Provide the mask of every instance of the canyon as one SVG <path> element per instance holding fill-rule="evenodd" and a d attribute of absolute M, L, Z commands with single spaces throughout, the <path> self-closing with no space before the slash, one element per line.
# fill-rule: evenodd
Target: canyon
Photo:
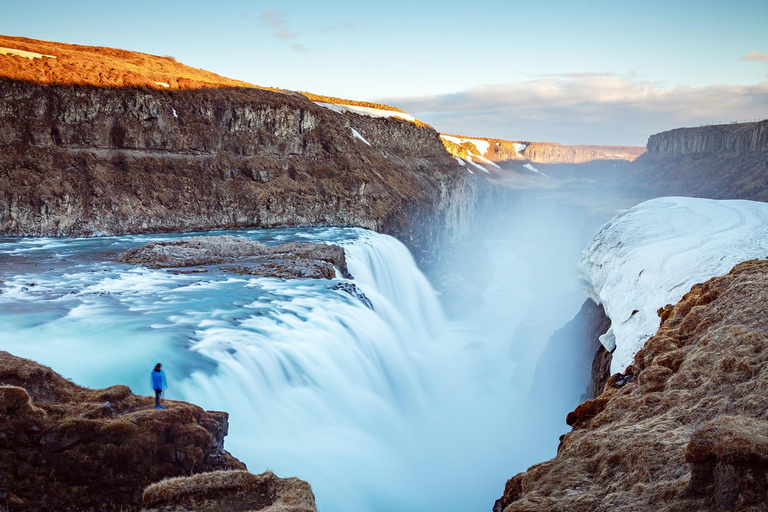
<path fill-rule="evenodd" d="M 508 264 L 487 247 L 509 225 L 518 231 L 509 246 L 514 251 L 552 226 L 535 218 L 552 213 L 561 228 L 540 244 L 552 252 L 544 257 L 524 254 L 541 277 L 557 251 L 573 259 L 596 229 L 620 210 L 654 197 L 678 195 L 768 202 L 768 122 L 677 129 L 650 136 L 647 147 L 577 146 L 441 134 L 392 107 L 256 86 L 178 64 L 172 58 L 0 36 L 0 46 L 41 55 L 0 54 L 0 235 L 11 237 L 93 237 L 97 236 L 274 228 L 360 227 L 391 235 L 407 246 L 421 268 L 429 271 L 452 315 L 509 304 L 484 302 L 483 291 L 493 284 L 490 269 Z M 517 362 L 531 360 L 530 374 L 516 369 L 512 381 L 530 403 L 555 402 L 548 410 L 525 409 L 555 441 L 575 404 L 556 457 L 510 479 L 494 510 L 604 510 L 615 506 L 650 507 L 662 500 L 670 511 L 758 506 L 765 501 L 765 412 L 757 398 L 766 392 L 762 376 L 765 263 L 739 264 L 732 273 L 697 286 L 662 314 L 659 330 L 634 357 L 631 367 L 611 370 L 613 356 L 598 339 L 619 326 L 608 307 L 588 300 L 572 321 L 550 313 L 561 290 L 554 285 L 525 304 L 516 336 L 549 339 L 541 353 L 521 353 Z M 222 448 L 227 416 L 178 402 L 168 410 L 179 416 L 147 429 L 190 430 L 190 439 L 158 434 L 148 441 L 105 411 L 103 401 L 137 421 L 156 422 L 127 387 L 85 391 L 40 365 L 3 353 L 2 364 L 26 369 L 32 380 L 9 371 L 3 381 L 4 406 L 24 419 L 3 428 L 24 441 L 25 466 L 6 441 L 4 460 L 13 478 L 4 497 L 12 510 L 52 507 L 142 506 L 155 511 L 204 502 L 199 510 L 214 510 L 231 497 L 238 507 L 314 510 L 314 497 L 305 482 L 249 473 Z M 420 340 L 443 339 L 432 331 L 444 318 L 428 284 L 391 240 L 356 234 L 360 239 L 341 242 L 374 295 L 346 282 L 312 291 L 311 301 L 340 290 L 355 314 L 386 330 L 370 316 L 396 311 L 404 319 L 396 330 Z M 87 460 L 108 445 L 142 446 L 142 456 L 158 463 L 102 484 L 120 489 L 112 502 L 97 502 L 92 488 L 76 504 L 68 492 L 92 476 L 70 475 L 78 481 L 46 480 L 39 466 L 51 462 L 36 452 L 44 434 L 58 439 L 80 424 L 89 435 Z M 206 330 L 211 323 L 221 330 L 244 321 L 240 310 L 226 320 L 186 319 L 198 330 L 177 337 L 207 344 L 206 360 L 182 361 L 197 372 L 188 387 L 207 399 L 223 377 L 210 372 L 211 359 L 239 379 L 253 369 L 253 353 Z M 315 390 L 335 389 L 338 383 L 289 351 L 274 357 L 291 391 L 298 381 Z M 151 267 L 177 247 L 198 249 L 191 241 L 150 242 L 142 249 L 127 249 L 123 260 Z M 317 277 L 336 278 L 334 266 L 349 278 L 333 236 L 311 232 L 332 254 L 310 255 Z M 397 344 L 396 360 L 406 360 L 402 386 L 416 398 L 382 407 L 406 408 L 424 398 L 406 355 L 414 350 L 387 339 L 372 352 L 378 355 Z M 305 324 L 314 321 L 299 284 L 280 285 L 302 299 L 298 312 L 268 296 L 276 290 L 259 283 L 259 293 L 291 312 L 275 323 L 281 327 L 297 314 Z M 371 390 L 390 398 L 401 391 L 379 359 L 374 359 Z M 177 278 L 192 290 L 194 274 L 153 273 L 138 266 L 125 274 L 166 284 Z M 139 284 L 116 291 L 98 282 L 97 292 L 127 303 L 146 292 Z M 266 275 L 284 278 L 307 277 L 302 261 L 286 271 L 283 261 Z M 584 386 L 550 397 L 552 375 Z M 26 284 L 8 278 L 0 289 L 25 301 Z M 406 276 L 398 281 L 382 261 L 391 254 Z M 32 488 L 51 487 L 51 503 L 37 503 Z M 358 396 L 345 396 L 340 408 L 353 418 Z M 321 353 L 312 352 L 342 375 L 350 369 Z M 464 358 L 484 343 L 475 339 L 455 351 Z M 358 339 L 339 329 L 332 334 L 353 347 Z M 207 253 L 190 264 L 227 262 Z M 88 303 L 91 290 L 76 288 L 75 299 Z M 252 301 L 250 283 L 232 294 Z M 273 497 L 263 503 L 247 504 L 253 493 Z M 97 253 L 114 263 L 113 249 L 98 248 Z M 495 392 L 495 377 L 477 378 Z M 359 328 L 345 317 L 340 325 L 351 332 Z M 233 286 L 230 277 L 205 286 Z M 234 470 L 231 482 L 217 473 L 221 469 Z M 74 457 L 66 445 L 51 451 Z M 164 301 L 152 295 L 141 308 Z M 184 477 L 149 486 L 165 476 Z M 424 359 L 442 360 L 431 348 Z M 181 458 L 182 443 L 195 453 Z M 311 406 L 322 409 L 321 392 Z M 117 443 L 113 429 L 126 429 Z M 175 316 L 144 326 L 152 329 Z M 244 280 L 258 273 L 239 271 Z M 414 311 L 428 318 L 421 326 Z M 574 360 L 558 359 L 567 350 Z M 224 300 L 215 311 L 232 306 Z M 49 395 L 60 385 L 62 396 Z"/>

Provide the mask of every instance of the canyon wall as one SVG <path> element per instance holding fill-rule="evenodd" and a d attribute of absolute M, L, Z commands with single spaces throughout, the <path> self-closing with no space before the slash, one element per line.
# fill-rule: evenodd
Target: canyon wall
<path fill-rule="evenodd" d="M 768 202 L 768 120 L 758 122 L 676 129 L 651 136 L 648 142 L 648 152 L 633 162 L 621 176 L 616 176 L 612 183 L 619 192 L 636 196 L 637 202 L 655 197 L 677 195 L 721 199 L 747 199 Z"/>
<path fill-rule="evenodd" d="M 757 122 L 708 126 L 693 128 L 680 128 L 652 135 L 648 141 L 647 147 L 649 155 L 659 155 L 674 156 L 697 153 L 761 151 L 768 151 L 768 120 Z"/>
<path fill-rule="evenodd" d="M 72 85 L 46 85 L 0 78 L 0 233 L 4 235 L 102 235 L 159 231 L 188 231 L 221 228 L 328 225 L 360 226 L 391 234 L 403 240 L 422 262 L 429 260 L 436 242 L 459 237 L 470 221 L 476 189 L 464 180 L 467 173 L 447 154 L 435 130 L 403 120 L 337 113 L 319 106 L 300 94 L 239 87 L 225 87 L 175 91 L 144 88 L 112 88 Z"/>
<path fill-rule="evenodd" d="M 527 145 L 521 154 L 532 163 L 553 164 L 581 164 L 589 162 L 604 160 L 621 160 L 632 161 L 645 152 L 644 148 L 633 146 L 604 146 L 582 145 L 565 145 L 554 143 L 534 142 Z"/>

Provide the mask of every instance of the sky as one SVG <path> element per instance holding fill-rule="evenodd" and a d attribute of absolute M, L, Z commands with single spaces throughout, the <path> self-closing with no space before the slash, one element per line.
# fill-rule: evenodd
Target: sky
<path fill-rule="evenodd" d="M 529 141 L 552 141 L 570 144 L 615 144 L 644 145 L 649 135 L 675 127 L 768 118 L 768 0 L 562 1 L 455 1 L 392 0 L 388 2 L 314 1 L 295 0 L 273 1 L 109 1 L 29 0 L 3 3 L 0 33 L 62 42 L 114 47 L 172 57 L 186 64 L 260 85 L 397 105 L 442 132 Z"/>

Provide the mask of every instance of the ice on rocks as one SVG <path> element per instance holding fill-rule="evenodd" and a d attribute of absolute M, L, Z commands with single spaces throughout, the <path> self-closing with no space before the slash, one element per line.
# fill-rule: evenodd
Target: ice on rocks
<path fill-rule="evenodd" d="M 676 304 L 693 285 L 727 273 L 738 263 L 751 259 L 768 257 L 768 203 L 739 200 L 717 200 L 677 197 L 669 197 L 647 201 L 617 215 L 594 236 L 579 260 L 579 276 L 588 296 L 603 307 L 612 324 L 611 329 L 599 339 L 609 351 L 615 346 L 611 368 L 612 373 L 621 372 L 632 363 L 635 354 L 658 329 L 661 321 L 656 311 L 668 304 Z"/>

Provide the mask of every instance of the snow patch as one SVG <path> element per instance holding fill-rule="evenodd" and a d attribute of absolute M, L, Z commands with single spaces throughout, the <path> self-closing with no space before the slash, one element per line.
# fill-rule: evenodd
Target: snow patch
<path fill-rule="evenodd" d="M 15 49 L 10 48 L 0 47 L 0 54 L 18 56 L 32 60 L 38 58 L 58 58 L 55 56 L 49 55 L 26 51 Z"/>
<path fill-rule="evenodd" d="M 154 83 L 159 86 L 165 87 L 166 88 L 170 88 L 170 84 L 168 83 L 163 82 L 159 82 L 155 81 Z"/>
<path fill-rule="evenodd" d="M 547 175 L 541 172 L 529 163 L 527 163 L 523 165 L 523 167 L 531 171 L 539 174 L 543 176 L 548 177 Z"/>
<path fill-rule="evenodd" d="M 175 109 L 176 108 L 172 108 L 172 112 L 174 117 L 177 118 L 178 118 L 178 115 Z"/>
<path fill-rule="evenodd" d="M 523 158 L 522 154 L 520 152 L 524 150 L 527 146 L 527 144 L 519 143 L 513 143 L 513 146 L 515 150 L 517 156 Z"/>
<path fill-rule="evenodd" d="M 661 321 L 656 311 L 668 304 L 676 304 L 693 285 L 727 273 L 737 264 L 745 260 L 768 257 L 768 203 L 739 200 L 716 200 L 678 197 L 670 197 L 647 201 L 616 216 L 595 235 L 581 256 L 578 267 L 580 279 L 589 297 L 604 308 L 612 323 L 611 329 L 600 340 L 609 350 L 615 346 L 611 368 L 612 373 L 622 372 L 633 360 L 635 354 L 658 329 Z"/>
<path fill-rule="evenodd" d="M 479 169 L 486 173 L 490 173 L 487 169 L 471 160 L 472 159 L 468 157 L 464 159 L 466 162 Z"/>
<path fill-rule="evenodd" d="M 462 159 L 458 157 L 454 157 L 457 162 L 458 162 L 460 166 L 465 167 L 466 167 L 466 165 Z"/>
<path fill-rule="evenodd" d="M 473 144 L 477 148 L 480 153 L 476 156 L 481 156 L 486 154 L 490 146 L 490 142 L 482 140 L 467 138 L 463 138 L 445 135 L 441 134 L 440 136 L 444 139 L 455 143 L 460 145 L 466 142 Z"/>
<path fill-rule="evenodd" d="M 355 129 L 350 127 L 353 137 L 354 137 L 360 140 L 369 146 L 371 146 L 371 144 L 358 132 Z"/>
<path fill-rule="evenodd" d="M 416 119 L 408 114 L 401 112 L 354 105 L 344 105 L 321 102 L 313 102 L 320 106 L 331 110 L 338 113 L 342 113 L 350 112 L 371 117 L 382 118 L 380 117 L 387 118 L 392 117 L 404 119 L 408 121 L 414 122 Z"/>

